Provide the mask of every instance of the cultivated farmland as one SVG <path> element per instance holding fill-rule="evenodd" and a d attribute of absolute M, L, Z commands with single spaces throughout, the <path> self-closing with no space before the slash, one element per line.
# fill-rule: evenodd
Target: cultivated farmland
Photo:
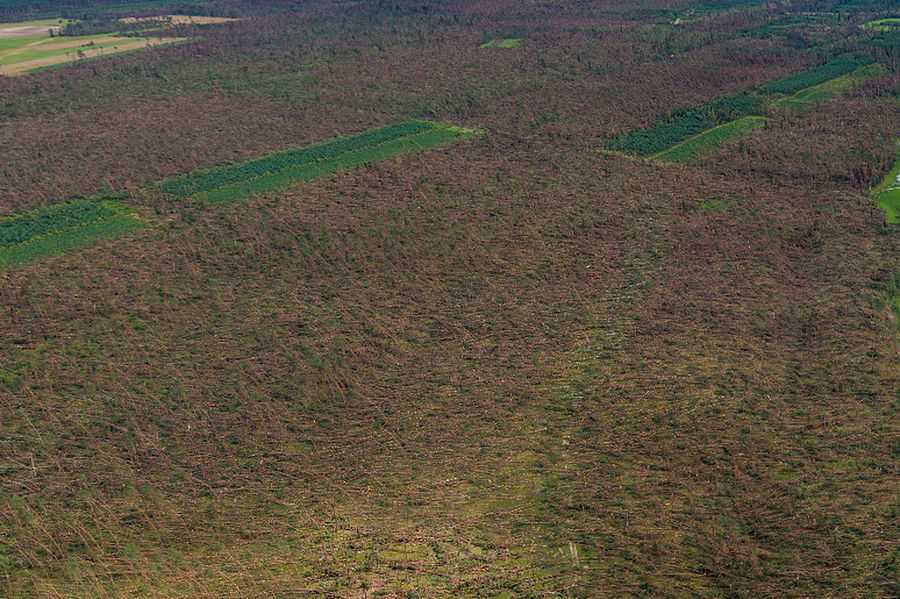
<path fill-rule="evenodd" d="M 90 246 L 102 240 L 112 239 L 141 227 L 142 223 L 125 207 L 111 200 L 84 200 L 63 203 L 27 212 L 23 214 L 0 219 L 0 269 L 23 265 L 35 260 Z"/>
<path fill-rule="evenodd" d="M 662 122 L 649 128 L 633 131 L 612 140 L 606 145 L 607 149 L 640 156 L 655 155 L 711 128 L 750 114 L 761 108 L 763 102 L 758 98 L 742 95 L 733 97 L 719 99 L 704 105 L 674 113 Z"/>
<path fill-rule="evenodd" d="M 653 158 L 663 161 L 689 163 L 696 160 L 710 149 L 749 131 L 763 127 L 767 121 L 764 117 L 748 116 L 711 128 L 653 156 Z"/>
<path fill-rule="evenodd" d="M 51 25 L 21 26 L 15 23 L 0 24 L 0 75 L 17 75 L 40 69 L 86 59 L 153 47 L 160 45 L 181 41 L 186 38 L 164 37 L 128 37 L 104 34 L 77 36 L 51 36 L 50 31 L 59 29 Z M 49 24 L 62 22 L 50 20 L 43 22 Z"/>
<path fill-rule="evenodd" d="M 254 160 L 196 172 L 160 183 L 160 188 L 166 192 L 178 195 L 196 195 L 213 202 L 233 201 L 250 195 L 284 188 L 298 181 L 304 181 L 326 176 L 342 169 L 352 168 L 412 151 L 440 146 L 472 134 L 473 130 L 426 121 L 409 121 L 297 149 L 279 152 Z"/>

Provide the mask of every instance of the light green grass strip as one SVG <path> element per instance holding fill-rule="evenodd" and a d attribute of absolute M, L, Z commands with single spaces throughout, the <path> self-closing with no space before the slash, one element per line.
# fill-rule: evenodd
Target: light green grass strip
<path fill-rule="evenodd" d="M 90 40 L 108 36 L 98 35 L 79 38 L 73 37 L 72 40 L 84 41 L 83 45 L 74 47 L 60 48 L 44 45 L 37 45 L 33 47 L 23 47 L 16 51 L 0 56 L 0 65 L 16 64 L 27 61 L 50 57 L 76 55 L 80 51 L 86 51 L 104 48 L 115 47 L 137 42 L 142 42 L 146 43 L 149 38 L 125 38 L 112 41 L 94 42 Z M 53 38 L 55 40 L 66 38 Z M 52 38 L 44 38 L 48 40 Z"/>
<path fill-rule="evenodd" d="M 871 21 L 862 25 L 861 28 L 869 29 L 881 32 L 887 32 L 900 31 L 900 18 L 894 17 L 887 18 Z"/>
<path fill-rule="evenodd" d="M 512 48 L 520 45 L 523 41 L 519 38 L 499 38 L 497 39 L 493 39 L 481 45 L 480 47 L 483 48 L 495 47 L 500 48 Z"/>
<path fill-rule="evenodd" d="M 862 66 L 849 73 L 802 90 L 791 96 L 777 100 L 772 105 L 778 108 L 785 108 L 795 110 L 802 110 L 822 100 L 839 95 L 850 88 L 878 75 L 883 74 L 886 70 L 884 66 L 878 63 Z"/>
<path fill-rule="evenodd" d="M 767 119 L 763 117 L 753 116 L 747 116 L 715 127 L 705 131 L 653 156 L 655 159 L 667 162 L 690 163 L 695 161 L 712 148 L 744 133 L 763 127 Z"/>
<path fill-rule="evenodd" d="M 871 190 L 871 194 L 880 207 L 884 210 L 887 223 L 895 224 L 900 222 L 900 142 L 898 142 L 896 160 L 892 169 L 880 185 Z"/>
<path fill-rule="evenodd" d="M 475 134 L 474 130 L 434 123 L 433 128 L 418 134 L 402 137 L 379 145 L 367 147 L 351 152 L 344 153 L 326 160 L 298 164 L 289 168 L 265 174 L 250 180 L 235 183 L 197 194 L 196 197 L 215 203 L 225 203 L 237 201 L 257 194 L 286 188 L 297 182 L 306 181 L 328 176 L 340 171 L 391 158 L 403 154 L 448 144 L 460 139 Z"/>
<path fill-rule="evenodd" d="M 0 225 L 10 233 L 10 228 L 22 231 L 21 236 L 7 235 L 10 240 L 0 245 L 0 270 L 12 268 L 40 259 L 87 247 L 103 240 L 111 239 L 143 227 L 144 223 L 136 218 L 126 206 L 109 200 L 66 202 L 46 208 L 40 208 L 24 214 L 0 219 Z M 73 216 L 73 211 L 82 209 Z"/>

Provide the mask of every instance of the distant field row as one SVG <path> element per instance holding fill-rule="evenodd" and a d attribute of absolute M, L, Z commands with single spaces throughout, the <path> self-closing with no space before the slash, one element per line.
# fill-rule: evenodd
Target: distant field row
<path fill-rule="evenodd" d="M 606 149 L 635 156 L 645 156 L 672 162 L 690 162 L 697 159 L 708 150 L 746 132 L 762 127 L 766 121 L 760 114 L 767 108 L 801 109 L 811 104 L 836 95 L 857 84 L 884 71 L 884 67 L 862 58 L 851 57 L 840 59 L 767 83 L 751 94 L 721 98 L 700 106 L 674 113 L 659 123 L 648 128 L 632 131 L 611 139 L 606 145 Z"/>
<path fill-rule="evenodd" d="M 0 23 L 0 75 L 18 75 L 49 67 L 85 59 L 148 48 L 183 41 L 184 37 L 135 37 L 134 33 L 143 33 L 180 25 L 205 25 L 225 23 L 237 20 L 221 17 L 178 15 L 162 15 L 153 17 L 113 19 L 103 21 L 100 28 L 88 22 L 54 19 L 7 23 Z"/>
<path fill-rule="evenodd" d="M 343 169 L 348 169 L 410 152 L 444 145 L 474 134 L 473 130 L 427 121 L 408 121 L 300 148 L 273 153 L 258 159 L 197 171 L 158 183 L 158 188 L 167 193 L 182 196 L 193 196 L 213 202 L 228 202 L 245 198 L 253 194 L 285 188 L 293 183 L 327 176 Z M 0 219 L 0 270 L 22 265 L 34 260 L 81 248 L 128 233 L 144 226 L 143 222 L 124 205 L 110 200 L 78 200 L 35 209 L 26 213 Z"/>
<path fill-rule="evenodd" d="M 473 133 L 469 130 L 428 121 L 410 121 L 372 130 L 354 136 L 340 138 L 302 148 L 274 153 L 255 160 L 194 172 L 185 176 L 162 182 L 159 187 L 165 192 L 177 195 L 198 195 L 211 202 L 226 202 L 244 198 L 252 194 L 283 188 L 294 182 L 322 177 L 340 170 L 392 157 L 408 152 L 446 144 Z"/>

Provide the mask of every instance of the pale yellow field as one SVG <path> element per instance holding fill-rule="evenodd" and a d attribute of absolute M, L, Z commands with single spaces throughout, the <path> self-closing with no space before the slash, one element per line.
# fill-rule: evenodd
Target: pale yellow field
<path fill-rule="evenodd" d="M 167 23 L 173 26 L 178 25 L 192 24 L 199 25 L 214 24 L 232 22 L 239 20 L 235 18 L 204 16 L 180 15 L 159 15 L 161 16 L 141 17 L 128 17 L 119 20 L 124 23 L 152 22 Z"/>

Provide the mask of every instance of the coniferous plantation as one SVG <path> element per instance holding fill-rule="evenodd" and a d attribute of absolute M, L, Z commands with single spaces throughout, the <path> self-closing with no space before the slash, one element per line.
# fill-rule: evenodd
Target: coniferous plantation
<path fill-rule="evenodd" d="M 3 0 L 0 17 L 0 597 L 897 597 L 900 590 L 900 7 L 895 0 L 262 0 Z"/>

